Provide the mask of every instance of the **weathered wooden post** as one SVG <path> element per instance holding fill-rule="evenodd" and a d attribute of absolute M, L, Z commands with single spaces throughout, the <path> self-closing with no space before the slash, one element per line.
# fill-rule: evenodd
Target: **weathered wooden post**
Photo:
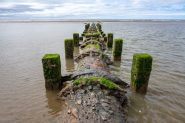
<path fill-rule="evenodd" d="M 113 33 L 108 33 L 107 36 L 108 40 L 107 45 L 108 48 L 112 48 L 113 42 Z"/>
<path fill-rule="evenodd" d="M 102 28 L 100 23 L 97 23 L 96 26 L 97 26 L 99 31 L 102 31 Z"/>
<path fill-rule="evenodd" d="M 133 55 L 132 67 L 131 72 L 131 86 L 134 91 L 140 93 L 145 94 L 147 91 L 148 83 L 150 75 L 150 73 L 152 69 L 152 56 L 148 55 L 150 54 L 141 53 L 137 53 Z"/>
<path fill-rule="evenodd" d="M 122 52 L 123 39 L 114 39 L 113 46 L 113 56 L 116 60 L 117 59 L 119 58 L 120 60 Z"/>
<path fill-rule="evenodd" d="M 79 33 L 73 33 L 74 46 L 79 46 Z"/>
<path fill-rule="evenodd" d="M 73 58 L 74 44 L 74 43 L 73 39 L 65 39 L 65 54 L 66 58 Z"/>
<path fill-rule="evenodd" d="M 89 31 L 88 30 L 90 26 L 90 24 L 88 23 L 86 24 L 85 25 L 85 31 Z"/>
<path fill-rule="evenodd" d="M 45 85 L 46 89 L 50 89 L 55 90 L 60 89 L 61 85 L 61 68 L 60 55 L 58 54 L 45 54 L 43 58 L 42 59 L 43 69 L 45 81 Z"/>

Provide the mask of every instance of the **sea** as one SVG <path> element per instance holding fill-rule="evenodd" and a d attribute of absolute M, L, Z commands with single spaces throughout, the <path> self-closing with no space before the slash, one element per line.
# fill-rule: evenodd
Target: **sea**
<path fill-rule="evenodd" d="M 45 84 L 41 60 L 45 53 L 58 53 L 61 57 L 61 64 L 62 74 L 70 73 L 74 72 L 77 65 L 73 60 L 65 59 L 64 42 L 64 38 L 72 38 L 74 33 L 83 33 L 85 22 L 81 21 L 21 21 L 1 21 L 0 24 L 0 123 L 58 123 L 62 120 L 60 117 L 65 103 L 57 99 L 57 91 L 50 91 L 45 89 Z M 122 57 L 120 61 L 115 61 L 113 65 L 110 66 L 111 72 L 115 74 L 130 85 L 132 59 L 134 53 L 149 53 L 153 58 L 152 71 L 150 77 L 147 94 L 145 95 L 136 94 L 129 89 L 127 90 L 128 106 L 127 113 L 128 123 L 185 123 L 185 21 L 161 21 L 155 20 L 153 21 L 105 21 L 107 22 L 101 21 L 103 31 L 106 33 L 113 33 L 115 38 L 123 38 L 123 44 Z M 78 54 L 78 49 L 75 49 L 74 54 Z"/>

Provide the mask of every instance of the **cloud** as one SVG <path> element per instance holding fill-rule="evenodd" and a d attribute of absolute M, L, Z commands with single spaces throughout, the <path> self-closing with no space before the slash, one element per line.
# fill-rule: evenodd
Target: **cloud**
<path fill-rule="evenodd" d="M 85 0 L 51 0 L 27 0 L 25 3 L 25 0 L 18 0 L 14 3 L 13 0 L 5 0 L 0 2 L 0 19 L 8 18 L 12 19 L 16 18 L 20 19 L 25 18 L 56 18 L 65 19 L 76 18 L 80 19 L 87 18 L 100 18 L 105 19 L 103 18 L 116 19 L 124 19 L 132 18 L 136 19 L 147 18 L 184 18 L 185 20 L 185 0 L 172 0 L 168 1 L 164 0 L 127 0 L 129 1 L 118 0 L 114 1 L 110 0 L 97 0 L 93 1 Z"/>

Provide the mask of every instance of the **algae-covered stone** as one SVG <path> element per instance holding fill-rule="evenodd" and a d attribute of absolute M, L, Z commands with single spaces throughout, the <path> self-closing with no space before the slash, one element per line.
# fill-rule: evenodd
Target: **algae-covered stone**
<path fill-rule="evenodd" d="M 132 67 L 131 72 L 131 86 L 134 91 L 145 94 L 147 91 L 148 83 L 150 75 L 150 73 L 152 69 L 152 56 L 148 55 L 150 54 L 142 53 L 137 53 L 133 55 Z"/>
<path fill-rule="evenodd" d="M 116 57 L 121 57 L 122 51 L 123 39 L 114 39 L 113 46 L 113 56 Z"/>
<path fill-rule="evenodd" d="M 55 90 L 60 89 L 61 85 L 61 68 L 60 55 L 58 54 L 45 54 L 43 58 L 42 59 L 43 69 L 45 81 L 45 86 L 48 90 L 49 89 Z"/>
<path fill-rule="evenodd" d="M 108 48 L 112 48 L 113 42 L 113 33 L 108 33 L 107 36 L 108 40 L 107 44 Z"/>
<path fill-rule="evenodd" d="M 79 39 L 79 33 L 73 33 L 74 46 L 79 46 L 79 41 L 80 37 Z"/>
<path fill-rule="evenodd" d="M 73 39 L 65 39 L 65 54 L 66 58 L 73 58 L 74 44 L 74 43 Z"/>

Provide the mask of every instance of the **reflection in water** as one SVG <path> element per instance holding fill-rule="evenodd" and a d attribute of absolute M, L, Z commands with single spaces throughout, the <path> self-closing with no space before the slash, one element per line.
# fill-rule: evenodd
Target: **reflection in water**
<path fill-rule="evenodd" d="M 121 57 L 114 57 L 113 55 L 113 61 L 121 61 Z"/>
<path fill-rule="evenodd" d="M 57 115 L 57 113 L 59 113 L 62 109 L 63 104 L 62 106 L 63 103 L 61 102 L 62 101 L 57 99 L 57 95 L 58 91 L 56 91 L 46 90 L 46 94 L 48 105 L 47 107 L 51 110 L 48 111 L 49 114 L 53 115 Z"/>
<path fill-rule="evenodd" d="M 63 120 L 62 119 L 58 121 L 58 118 L 50 114 L 55 113 L 59 114 L 58 109 L 61 109 L 54 93 L 46 92 L 46 96 L 42 94 L 45 93 L 41 59 L 44 53 L 60 53 L 63 70 L 62 72 L 66 72 L 65 67 L 71 71 L 74 69 L 74 64 L 73 60 L 64 60 L 64 37 L 70 37 L 73 32 L 82 32 L 83 30 L 84 24 L 80 22 L 74 23 L 68 22 L 60 23 L 56 22 L 42 23 L 35 23 L 0 23 L 0 50 L 1 48 L 0 57 L 1 55 L 0 64 L 0 84 L 4 86 L 0 86 L 0 122 L 6 122 L 10 123 L 14 122 L 21 123 L 29 122 L 36 123 L 40 122 L 43 123 L 49 122 L 50 123 L 56 123 Z M 119 77 L 127 82 L 130 82 L 130 74 L 133 54 L 138 52 L 151 54 L 154 57 L 153 68 L 150 79 L 147 93 L 145 98 L 135 96 L 128 92 L 132 98 L 128 99 L 132 102 L 129 106 L 129 116 L 130 121 L 135 121 L 141 123 L 184 123 L 185 119 L 185 97 L 185 66 L 184 62 L 185 56 L 185 22 L 107 22 L 103 23 L 104 32 L 113 32 L 115 36 L 125 39 L 123 48 L 121 64 L 118 62 L 110 66 L 113 72 Z M 146 109 L 140 113 L 138 109 L 142 109 Z M 78 53 L 78 47 L 74 54 Z M 112 55 L 112 50 L 108 54 Z M 52 119 L 57 122 L 50 121 Z"/>
<path fill-rule="evenodd" d="M 130 93 L 128 97 L 129 97 L 129 105 L 128 114 L 130 117 L 128 118 L 128 122 L 130 123 L 135 122 L 139 122 L 139 123 L 143 121 L 143 117 L 146 113 L 147 105 L 146 106 L 145 96 L 138 94 L 137 94 L 133 92 L 131 93 Z M 149 119 L 148 120 L 149 122 Z"/>
<path fill-rule="evenodd" d="M 65 58 L 67 59 L 65 59 L 66 61 L 66 71 L 69 72 L 73 72 L 75 68 L 74 61 L 74 59 Z"/>
<path fill-rule="evenodd" d="M 74 47 L 74 56 L 75 58 L 78 54 L 79 56 L 79 47 Z"/>

